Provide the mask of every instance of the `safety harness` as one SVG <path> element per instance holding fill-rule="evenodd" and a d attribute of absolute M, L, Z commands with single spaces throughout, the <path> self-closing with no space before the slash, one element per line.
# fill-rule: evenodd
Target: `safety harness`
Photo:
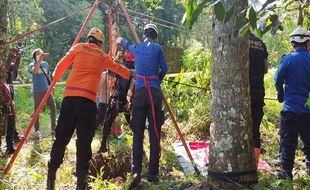
<path fill-rule="evenodd" d="M 159 134 L 157 130 L 156 119 L 155 107 L 152 94 L 151 92 L 150 83 L 149 85 L 149 80 L 159 80 L 159 77 L 157 76 L 152 76 L 136 75 L 136 78 L 140 78 L 143 79 L 145 87 L 148 93 L 149 99 L 150 97 L 150 102 L 152 114 L 153 122 L 153 129 L 155 132 L 156 137 L 157 139 L 159 150 L 159 157 L 161 157 L 161 151 L 160 138 Z"/>

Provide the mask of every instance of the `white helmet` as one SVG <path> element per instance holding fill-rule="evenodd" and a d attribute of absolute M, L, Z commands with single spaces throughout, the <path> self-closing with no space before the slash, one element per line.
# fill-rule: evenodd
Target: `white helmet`
<path fill-rule="evenodd" d="M 145 24 L 144 31 L 148 29 L 152 29 L 155 30 L 155 31 L 158 35 L 158 30 L 156 25 L 151 23 L 150 23 L 146 25 Z"/>
<path fill-rule="evenodd" d="M 290 36 L 290 42 L 295 42 L 300 43 L 307 42 L 305 41 L 310 40 L 310 33 L 299 26 L 292 32 L 292 34 Z"/>

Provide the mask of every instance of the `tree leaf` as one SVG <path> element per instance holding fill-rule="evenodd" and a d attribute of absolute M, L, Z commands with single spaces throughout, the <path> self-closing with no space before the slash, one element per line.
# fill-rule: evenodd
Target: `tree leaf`
<path fill-rule="evenodd" d="M 249 11 L 249 18 L 250 24 L 252 28 L 252 29 L 256 29 L 257 27 L 257 23 L 256 25 L 257 19 L 257 14 L 253 7 L 251 7 Z"/>
<path fill-rule="evenodd" d="M 225 17 L 224 23 L 225 23 L 231 18 L 234 13 L 235 9 L 235 5 L 234 5 L 226 12 Z"/>
<path fill-rule="evenodd" d="M 187 25 L 191 30 L 192 25 L 191 27 L 191 17 L 194 7 L 194 1 L 192 0 L 188 0 L 186 8 L 186 21 Z"/>
<path fill-rule="evenodd" d="M 247 9 L 245 9 L 241 11 L 238 15 L 236 23 L 236 28 L 240 29 L 242 25 L 243 26 L 245 22 L 245 20 Z"/>
<path fill-rule="evenodd" d="M 306 101 L 306 105 L 310 108 L 310 94 L 309 92 L 307 103 Z"/>
<path fill-rule="evenodd" d="M 238 34 L 239 37 L 243 37 L 246 33 L 247 35 L 247 31 L 248 32 L 250 27 L 250 23 L 248 21 L 244 26 L 239 29 Z"/>
<path fill-rule="evenodd" d="M 226 14 L 224 6 L 221 2 L 217 2 L 219 3 L 215 4 L 214 8 L 214 12 L 216 16 L 217 19 L 221 22 L 223 22 L 225 18 L 225 12 Z"/>
<path fill-rule="evenodd" d="M 193 12 L 192 11 L 191 20 L 191 26 L 196 22 L 199 16 L 202 12 L 203 10 L 206 6 L 207 2 L 212 1 L 210 0 L 205 0 L 203 1 L 197 5 L 197 6 Z"/>
<path fill-rule="evenodd" d="M 199 16 L 202 12 L 205 7 L 206 7 L 208 2 L 213 1 L 211 0 L 204 0 L 201 2 L 197 4 L 195 0 L 188 0 L 187 6 L 186 9 L 186 18 L 187 26 L 191 29 L 193 25 L 197 20 Z"/>
<path fill-rule="evenodd" d="M 257 28 L 253 30 L 254 35 L 260 38 L 262 37 L 262 32 Z"/>

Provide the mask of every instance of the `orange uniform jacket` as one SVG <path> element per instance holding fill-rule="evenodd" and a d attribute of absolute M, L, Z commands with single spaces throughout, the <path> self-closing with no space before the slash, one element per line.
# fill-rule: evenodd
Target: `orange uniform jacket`
<path fill-rule="evenodd" d="M 55 69 L 54 74 L 54 80 L 58 82 L 63 74 L 72 63 L 72 69 L 67 80 L 65 89 L 64 94 L 65 97 L 70 96 L 77 96 L 84 97 L 91 100 L 95 102 L 96 100 L 96 94 L 101 74 L 106 68 L 118 74 L 125 79 L 129 79 L 130 75 L 130 70 L 124 67 L 119 64 L 114 63 L 111 58 L 102 51 L 96 44 L 88 43 L 79 43 L 70 49 L 68 53 L 60 60 Z"/>

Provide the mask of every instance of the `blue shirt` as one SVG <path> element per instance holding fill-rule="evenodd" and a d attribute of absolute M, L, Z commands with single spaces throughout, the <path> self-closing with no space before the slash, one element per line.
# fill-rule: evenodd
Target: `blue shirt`
<path fill-rule="evenodd" d="M 310 113 L 310 108 L 305 105 L 308 98 L 308 94 L 310 93 L 310 55 L 309 51 L 303 48 L 298 48 L 293 52 L 287 55 L 282 59 L 277 71 L 275 75 L 275 85 L 279 95 L 283 95 L 284 93 L 283 111 L 293 112 L 298 113 Z M 285 86 L 283 89 L 283 84 Z"/>
<path fill-rule="evenodd" d="M 42 93 L 47 91 L 49 87 L 46 76 L 44 74 L 40 67 L 37 74 L 32 74 L 33 92 L 34 93 Z M 43 61 L 43 63 L 41 65 L 42 68 L 47 75 L 49 74 L 49 66 L 47 62 Z M 32 73 L 33 68 L 34 70 L 35 62 L 33 62 L 29 64 L 29 71 Z"/>
<path fill-rule="evenodd" d="M 150 87 L 154 87 L 155 88 L 160 89 L 160 85 L 161 81 L 164 77 L 166 74 L 168 69 L 166 63 L 163 51 L 160 45 L 147 39 L 144 40 L 144 42 L 137 44 L 131 45 L 128 41 L 123 39 L 121 42 L 122 46 L 135 56 L 135 63 L 136 75 L 151 76 L 156 76 L 160 79 L 159 80 L 153 79 L 149 80 Z M 143 79 L 137 77 L 135 83 L 135 89 L 137 89 L 145 87 Z"/>

